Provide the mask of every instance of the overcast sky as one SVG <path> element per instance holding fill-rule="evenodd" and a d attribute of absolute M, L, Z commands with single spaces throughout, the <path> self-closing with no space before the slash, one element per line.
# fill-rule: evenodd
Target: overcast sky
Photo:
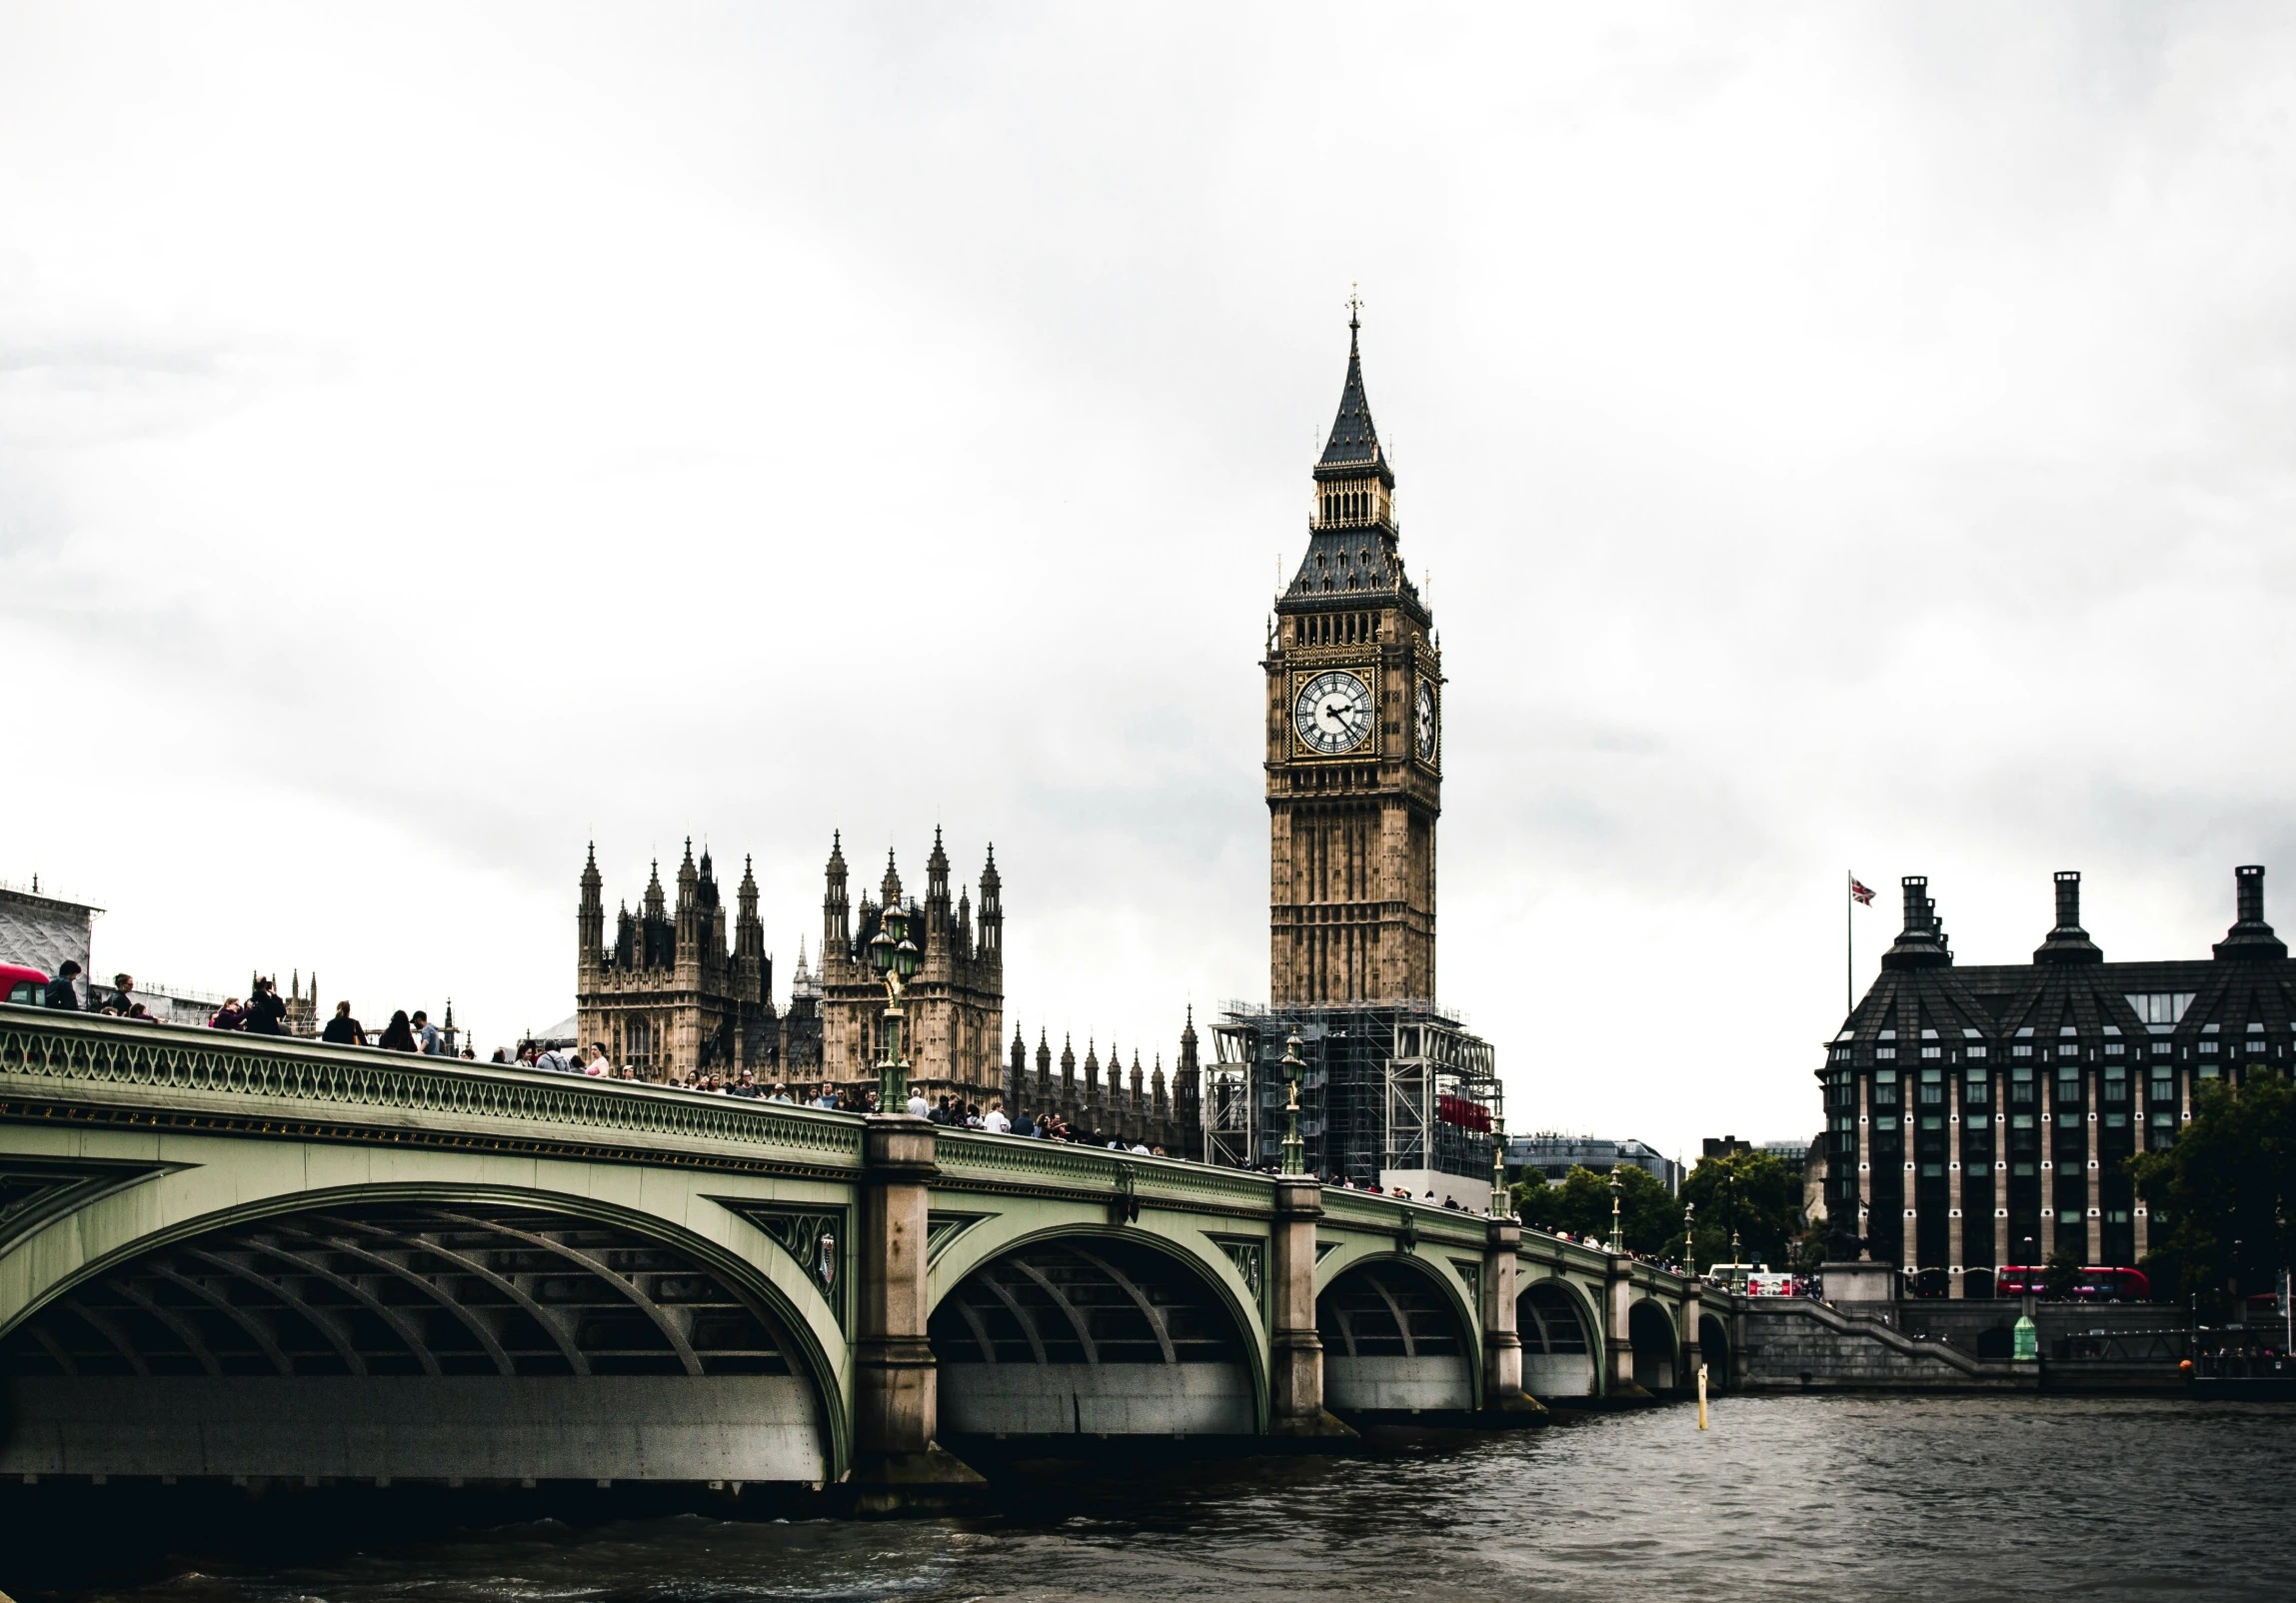
<path fill-rule="evenodd" d="M 1512 1126 L 1640 1136 L 1678 1152 L 1704 1135 L 1807 1136 L 1821 1121 L 1811 1073 L 1843 1009 L 1844 870 L 1885 891 L 1856 921 L 1859 989 L 1896 925 L 1896 876 L 1924 871 L 1963 961 L 2024 961 L 2050 922 L 2050 871 L 2085 869 L 2087 923 L 2110 957 L 2200 956 L 2232 916 L 2232 866 L 2265 861 L 2296 924 L 2289 729 L 2296 277 L 2296 13 L 2270 6 L 1332 8 L 10 6 L 0 10 L 0 613 L 15 732 L 0 797 L 0 876 L 99 902 L 98 967 L 235 992 L 253 967 L 313 969 L 370 1022 L 451 996 L 485 1047 L 571 1011 L 576 877 L 594 835 L 611 906 L 692 833 L 731 868 L 755 853 L 779 987 L 819 917 L 831 829 L 871 883 L 890 843 L 914 887 L 937 821 L 967 878 L 994 839 L 1008 901 L 1008 1020 L 1171 1055 L 1184 1008 L 1267 991 L 1259 650 L 1275 575 L 1304 549 L 1309 469 L 1344 372 L 1346 295 L 1360 282 L 1367 391 L 1399 473 L 1403 555 L 1430 590 L 1448 671 L 1438 995 L 1498 1045 Z"/>

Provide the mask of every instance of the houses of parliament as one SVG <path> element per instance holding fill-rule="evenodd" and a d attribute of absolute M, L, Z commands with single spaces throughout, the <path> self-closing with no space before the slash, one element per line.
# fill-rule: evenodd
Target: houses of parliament
<path fill-rule="evenodd" d="M 1496 1087 L 1487 1047 L 1435 1010 L 1435 833 L 1440 792 L 1442 670 L 1431 616 L 1399 557 L 1394 473 L 1372 422 L 1362 374 L 1358 316 L 1350 315 L 1347 365 L 1333 426 L 1313 471 L 1305 556 L 1273 611 L 1261 663 L 1265 702 L 1264 794 L 1270 821 L 1269 1014 L 1218 1022 L 1225 1071 L 1219 1109 L 1205 1115 L 1206 1073 L 1190 1008 L 1167 1073 L 1161 1052 L 1089 1037 L 1081 1063 L 1072 1037 L 1056 1052 L 1043 1028 L 1033 1049 L 1019 1026 L 1004 1045 L 1004 888 L 991 847 L 976 885 L 953 889 L 950 860 L 937 828 L 920 900 L 908 894 L 892 851 L 878 883 L 855 898 L 841 838 L 832 836 L 815 967 L 802 946 L 785 1005 L 779 1005 L 748 863 L 730 917 L 708 852 L 685 851 L 672 906 L 656 869 L 634 914 L 625 902 L 609 929 L 595 851 L 580 876 L 577 1022 L 581 1038 L 649 1080 L 749 1074 L 800 1089 L 825 1081 L 856 1090 L 876 1085 L 886 996 L 867 954 L 887 907 L 906 908 L 921 957 L 905 1001 L 912 1086 L 926 1094 L 1058 1113 L 1082 1133 L 1251 1164 L 1274 1133 L 1256 1113 L 1287 1030 L 1304 1030 L 1316 1066 L 1311 1145 L 1329 1168 L 1481 1180 L 1489 1158 L 1466 1134 L 1486 1129 Z M 1320 1010 L 1374 1008 L 1359 1018 Z"/>
<path fill-rule="evenodd" d="M 1189 1020 L 1168 1081 L 1159 1054 L 1145 1074 L 1137 1047 L 1129 1071 L 1112 1041 L 1104 1071 L 1098 1043 L 1089 1043 L 1080 1078 L 1073 1042 L 1064 1044 L 1057 1076 L 1048 1035 L 1041 1031 L 1035 1074 L 1018 1027 L 1008 1055 L 1003 1038 L 1004 930 L 1002 879 L 990 846 L 977 886 L 953 887 L 950 858 L 937 828 L 921 900 L 907 893 L 891 850 L 882 877 L 855 900 L 841 836 L 835 836 L 825 870 L 821 941 L 811 968 L 802 942 L 786 1005 L 778 1008 L 753 868 L 746 862 L 731 919 L 707 848 L 696 858 L 689 840 L 671 904 L 656 866 L 635 913 L 624 902 L 609 927 L 594 846 L 579 879 L 577 1029 L 585 1047 L 595 1044 L 640 1079 L 683 1082 L 751 1073 L 759 1082 L 785 1081 L 798 1096 L 825 1081 L 856 1092 L 875 1088 L 885 1045 L 886 992 L 867 957 L 888 906 L 904 907 L 921 954 L 904 998 L 912 1087 L 933 1101 L 944 1095 L 984 1105 L 1001 1095 L 1017 1107 L 1060 1112 L 1076 1130 L 1190 1154 L 1201 1151 L 1194 1087 L 1195 1035 Z"/>

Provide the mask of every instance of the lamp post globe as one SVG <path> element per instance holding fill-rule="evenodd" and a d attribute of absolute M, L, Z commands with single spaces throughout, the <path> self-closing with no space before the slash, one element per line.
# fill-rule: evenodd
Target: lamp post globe
<path fill-rule="evenodd" d="M 909 1100 L 908 1065 L 905 1052 L 903 994 L 918 965 L 918 948 L 910 936 L 910 914 L 897 902 L 884 909 L 877 932 L 869 941 L 870 963 L 885 987 L 888 1000 L 885 1012 L 885 1054 L 880 1063 L 880 1113 L 905 1114 Z"/>

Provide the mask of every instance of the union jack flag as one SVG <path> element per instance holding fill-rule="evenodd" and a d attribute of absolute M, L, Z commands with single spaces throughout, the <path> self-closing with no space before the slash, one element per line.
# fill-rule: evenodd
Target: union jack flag
<path fill-rule="evenodd" d="M 1849 894 L 1854 901 L 1861 905 L 1869 905 L 1873 902 L 1876 892 L 1871 888 L 1864 885 L 1852 875 L 1849 884 Z"/>

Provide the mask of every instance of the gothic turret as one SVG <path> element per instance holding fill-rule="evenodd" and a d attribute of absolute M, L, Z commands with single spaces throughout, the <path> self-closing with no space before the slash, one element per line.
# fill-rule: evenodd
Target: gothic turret
<path fill-rule="evenodd" d="M 585 867 L 580 877 L 580 897 L 578 911 L 578 947 L 581 963 L 593 962 L 601 955 L 604 942 L 604 919 L 601 875 L 596 862 L 595 845 L 593 841 L 589 848 Z"/>
<path fill-rule="evenodd" d="M 759 890 L 755 879 L 753 859 L 746 854 L 744 875 L 738 890 L 738 910 L 736 952 L 742 958 L 762 961 L 764 956 L 762 921 L 758 911 Z"/>
<path fill-rule="evenodd" d="M 1037 1090 L 1039 1097 L 1048 1100 L 1054 1095 L 1053 1082 L 1053 1060 L 1049 1044 L 1049 1031 L 1041 1025 L 1040 1043 L 1036 1055 Z"/>
<path fill-rule="evenodd" d="M 698 959 L 705 931 L 707 915 L 700 896 L 701 874 L 694 857 L 690 835 L 685 841 L 685 852 L 677 877 L 678 892 L 676 906 L 676 944 L 680 960 Z"/>
<path fill-rule="evenodd" d="M 833 848 L 826 867 L 822 963 L 826 974 L 841 955 L 849 951 L 852 937 L 850 905 L 848 895 L 848 866 L 842 851 L 841 832 L 833 831 Z"/>
<path fill-rule="evenodd" d="M 942 827 L 936 825 L 933 849 L 928 859 L 928 882 L 924 908 L 928 949 L 937 952 L 951 950 L 952 934 L 949 862 L 944 846 Z"/>
<path fill-rule="evenodd" d="M 1183 1129 L 1192 1130 L 1195 1126 L 1199 1104 L 1200 1086 L 1200 1066 L 1198 1056 L 1198 1036 L 1192 1025 L 1192 1007 L 1190 1003 L 1180 1041 L 1179 1055 L 1176 1062 L 1173 1087 L 1174 1117 Z"/>
<path fill-rule="evenodd" d="M 994 847 L 992 842 L 988 848 L 986 864 L 980 880 L 981 900 L 979 923 L 979 951 L 983 958 L 1001 964 L 1003 916 L 1001 898 L 1001 878 L 994 858 Z"/>
<path fill-rule="evenodd" d="M 902 882 L 897 869 L 894 850 L 889 847 L 887 867 L 881 885 L 881 899 L 878 904 L 881 909 L 894 906 L 900 902 L 902 895 Z"/>
<path fill-rule="evenodd" d="M 650 880 L 642 901 L 643 915 L 647 920 L 660 920 L 666 917 L 666 904 L 663 886 L 659 874 L 658 858 L 650 861 Z"/>

